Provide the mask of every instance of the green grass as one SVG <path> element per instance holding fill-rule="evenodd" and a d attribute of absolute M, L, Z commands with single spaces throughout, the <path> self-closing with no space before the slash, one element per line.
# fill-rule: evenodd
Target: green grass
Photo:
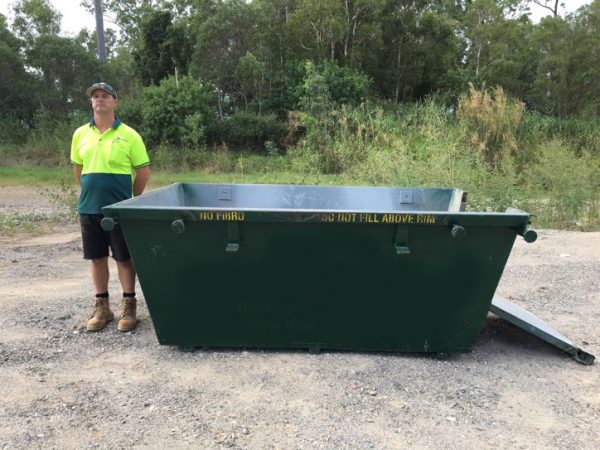
<path fill-rule="evenodd" d="M 527 112 L 516 136 L 518 144 L 502 150 L 503 158 L 491 169 L 480 149 L 473 145 L 463 124 L 442 106 L 431 101 L 415 105 L 392 105 L 363 109 L 347 107 L 330 112 L 318 120 L 311 119 L 316 125 L 308 129 L 296 145 L 286 149 L 286 154 L 261 155 L 223 148 L 174 148 L 162 147 L 150 149 L 152 175 L 148 188 L 153 189 L 177 182 L 270 184 L 357 185 L 455 187 L 469 192 L 468 208 L 472 211 L 503 211 L 509 206 L 533 213 L 533 227 L 584 230 L 600 230 L 600 153 L 594 145 L 599 134 L 580 132 L 594 128 L 581 126 L 575 120 L 570 129 L 574 135 L 561 135 L 561 130 L 550 132 L 556 121 Z M 69 188 L 76 187 L 71 168 L 65 163 L 58 167 L 44 167 L 52 158 L 35 159 L 31 153 L 12 148 L 3 159 L 0 147 L 0 186 L 27 185 L 50 189 L 49 197 L 71 203 Z M 65 157 L 56 150 L 57 160 L 64 161 Z"/>
<path fill-rule="evenodd" d="M 314 173 L 310 174 L 295 173 L 291 172 L 255 173 L 246 174 L 242 173 L 205 173 L 198 171 L 190 171 L 178 172 L 159 170 L 153 170 L 151 178 L 148 187 L 152 189 L 178 182 L 224 183 L 257 184 L 286 184 L 309 185 L 339 185 L 348 184 L 352 185 L 363 184 L 355 180 L 351 180 L 346 176 Z"/>
<path fill-rule="evenodd" d="M 21 166 L 0 166 L 0 186 L 26 186 L 41 187 L 48 186 L 59 187 L 62 183 L 66 183 L 75 185 L 75 181 L 71 167 L 47 167 L 35 166 L 31 167 Z"/>
<path fill-rule="evenodd" d="M 286 171 L 262 173 L 243 173 L 242 171 L 225 173 L 208 173 L 202 170 L 188 170 L 179 172 L 167 169 L 152 169 L 152 174 L 147 188 L 154 189 L 178 182 L 231 183 L 258 184 L 288 184 L 343 185 L 372 184 L 365 180 L 354 180 L 347 176 L 341 175 L 311 173 L 305 174 Z M 38 188 L 48 187 L 58 189 L 64 184 L 75 187 L 75 181 L 70 167 L 16 167 L 0 166 L 0 186 L 30 186 Z M 267 157 L 255 157 L 259 158 L 270 159 Z"/>

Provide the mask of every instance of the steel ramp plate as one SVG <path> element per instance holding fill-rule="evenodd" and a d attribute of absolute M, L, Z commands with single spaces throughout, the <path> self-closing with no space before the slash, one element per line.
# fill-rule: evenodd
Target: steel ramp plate
<path fill-rule="evenodd" d="M 499 296 L 494 295 L 489 311 L 512 324 L 540 338 L 550 344 L 564 351 L 573 356 L 576 361 L 586 365 L 592 365 L 595 359 L 594 355 L 588 353 L 576 346 L 566 337 L 530 312 L 514 304 Z"/>

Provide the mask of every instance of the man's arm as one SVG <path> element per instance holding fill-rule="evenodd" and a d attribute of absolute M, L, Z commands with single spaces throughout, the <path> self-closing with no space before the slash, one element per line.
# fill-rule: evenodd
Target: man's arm
<path fill-rule="evenodd" d="M 78 183 L 79 186 L 81 186 L 81 180 L 82 170 L 83 166 L 73 165 L 73 170 L 75 178 Z"/>
<path fill-rule="evenodd" d="M 136 175 L 133 188 L 133 193 L 135 197 L 142 194 L 150 177 L 150 170 L 149 166 L 144 166 L 136 170 Z"/>

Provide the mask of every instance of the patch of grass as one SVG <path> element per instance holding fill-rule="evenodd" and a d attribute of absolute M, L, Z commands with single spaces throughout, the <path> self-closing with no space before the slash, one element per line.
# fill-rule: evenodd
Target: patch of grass
<path fill-rule="evenodd" d="M 73 218 L 66 218 L 65 215 L 56 211 L 42 210 L 35 210 L 31 211 L 10 211 L 6 212 L 0 211 L 0 236 L 11 236 L 20 233 L 24 233 L 30 235 L 36 235 L 41 234 L 56 224 L 63 224 L 68 222 L 72 222 Z"/>
<path fill-rule="evenodd" d="M 515 133 L 515 124 L 510 121 L 510 139 L 506 142 L 499 138 L 485 141 L 509 143 L 508 147 L 488 147 L 503 154 L 497 161 L 484 151 L 475 151 L 465 140 L 464 125 L 445 106 L 430 100 L 419 104 L 403 105 L 385 104 L 328 110 L 325 127 L 317 120 L 301 140 L 282 155 L 274 147 L 265 155 L 244 151 L 232 151 L 223 146 L 217 149 L 197 148 L 178 149 L 165 147 L 151 151 L 152 171 L 149 188 L 153 189 L 177 182 L 272 184 L 358 185 L 456 187 L 469 192 L 468 210 L 473 211 L 504 211 L 508 206 L 534 213 L 533 226 L 585 230 L 600 230 L 600 154 L 592 148 L 587 150 L 571 137 L 548 137 L 545 129 L 555 121 L 544 121 L 529 117 L 527 111 L 519 132 Z M 66 211 L 72 207 L 76 187 L 70 167 L 29 167 L 22 165 L 0 168 L 0 185 L 26 185 L 49 188 L 49 199 L 55 199 Z M 489 126 L 493 138 L 496 129 L 508 130 L 492 121 Z M 517 138 L 519 151 L 511 151 Z"/>
<path fill-rule="evenodd" d="M 308 184 L 312 185 L 325 184 L 335 185 L 350 184 L 357 184 L 343 176 L 337 175 L 308 174 L 292 172 L 250 173 L 235 172 L 229 173 L 208 173 L 196 171 L 174 172 L 158 170 L 159 171 L 153 171 L 148 188 L 153 189 L 179 182 L 221 183 L 266 184 L 294 184 L 303 185 Z"/>
<path fill-rule="evenodd" d="M 76 183 L 72 173 L 72 168 L 66 166 L 60 167 L 27 166 L 21 165 L 16 166 L 0 166 L 0 186 L 30 186 L 37 187 L 50 185 L 59 187 L 63 183 L 68 183 L 68 180 L 71 180 L 73 187 Z"/>
<path fill-rule="evenodd" d="M 40 223 L 47 220 L 46 216 L 35 213 L 26 213 L 12 212 L 4 213 L 0 212 L 0 235 L 12 235 L 20 231 L 30 233 L 34 233 L 40 229 Z"/>

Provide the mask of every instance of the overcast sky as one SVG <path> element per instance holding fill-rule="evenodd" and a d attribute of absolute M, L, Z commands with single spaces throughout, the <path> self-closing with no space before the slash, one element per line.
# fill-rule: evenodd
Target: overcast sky
<path fill-rule="evenodd" d="M 90 29 L 95 29 L 95 20 L 94 15 L 87 12 L 80 5 L 80 0 L 50 0 L 50 2 L 62 15 L 62 27 L 61 25 L 62 34 L 73 35 L 77 34 L 81 28 L 86 27 Z M 592 0 L 561 0 L 565 5 L 567 13 L 577 10 L 580 6 L 591 3 Z M 537 22 L 542 17 L 550 13 L 549 11 L 531 3 L 532 21 Z M 11 4 L 14 4 L 14 0 L 0 0 L 0 14 L 8 15 L 10 21 Z M 111 27 L 106 18 L 105 19 L 105 27 Z"/>

